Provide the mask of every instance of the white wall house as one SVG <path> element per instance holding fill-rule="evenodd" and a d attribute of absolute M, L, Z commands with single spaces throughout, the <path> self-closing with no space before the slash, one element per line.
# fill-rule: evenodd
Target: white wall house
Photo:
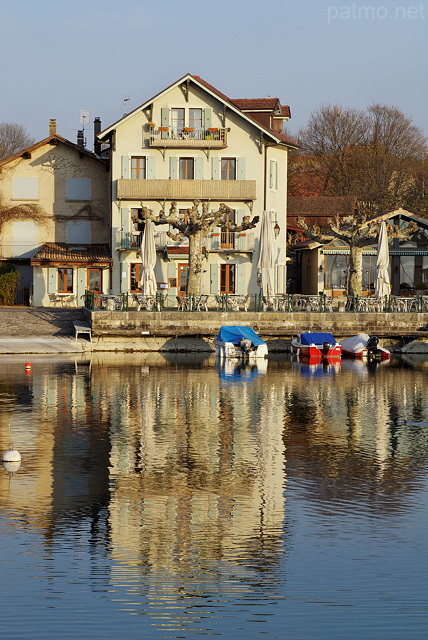
<path fill-rule="evenodd" d="M 222 201 L 230 207 L 238 225 L 244 216 L 262 215 L 265 210 L 270 212 L 271 223 L 275 230 L 275 292 L 286 292 L 286 221 L 287 157 L 289 148 L 298 146 L 282 134 L 282 125 L 289 112 L 277 99 L 231 100 L 198 76 L 186 75 L 100 133 L 99 140 L 110 145 L 112 192 L 112 252 L 113 262 L 112 285 L 114 293 L 138 292 L 141 271 L 140 244 L 142 230 L 135 221 L 142 204 L 157 213 L 163 208 L 167 214 L 173 200 L 183 216 L 195 199 L 205 201 L 211 210 L 216 210 Z M 257 282 L 257 265 L 260 227 L 260 223 L 255 228 L 245 232 L 232 234 L 218 228 L 206 238 L 200 291 L 207 294 L 232 293 L 253 294 L 261 292 Z M 157 249 L 156 278 L 159 290 L 173 297 L 186 291 L 188 249 L 186 241 L 176 242 L 167 236 L 168 224 L 155 227 Z"/>

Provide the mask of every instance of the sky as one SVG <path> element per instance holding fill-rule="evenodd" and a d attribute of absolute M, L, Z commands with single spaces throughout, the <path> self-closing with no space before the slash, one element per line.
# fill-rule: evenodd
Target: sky
<path fill-rule="evenodd" d="M 20 123 L 36 141 L 47 137 L 50 119 L 55 117 L 59 134 L 75 143 L 82 109 L 89 112 L 89 123 L 84 125 L 88 148 L 92 148 L 94 117 L 100 117 L 104 129 L 130 111 L 187 73 L 199 75 L 230 98 L 276 97 L 290 106 L 292 118 L 287 125 L 287 134 L 292 138 L 319 107 L 330 103 L 363 110 L 375 102 L 397 107 L 428 135 L 427 37 L 428 33 L 428 4 L 417 0 L 354 0 L 270 0 L 266 2 L 251 0 L 110 0 L 1 0 L 0 6 L 0 122 Z"/>

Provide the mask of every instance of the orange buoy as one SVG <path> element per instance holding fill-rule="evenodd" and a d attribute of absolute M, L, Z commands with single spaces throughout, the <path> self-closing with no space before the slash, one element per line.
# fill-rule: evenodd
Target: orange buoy
<path fill-rule="evenodd" d="M 25 365 L 25 370 L 31 370 L 31 364 L 30 362 L 26 362 Z"/>

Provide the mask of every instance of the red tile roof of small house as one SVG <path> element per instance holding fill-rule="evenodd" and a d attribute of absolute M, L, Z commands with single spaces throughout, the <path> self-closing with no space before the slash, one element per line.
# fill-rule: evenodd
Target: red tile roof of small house
<path fill-rule="evenodd" d="M 100 265 L 109 266 L 112 261 L 110 254 L 108 244 L 83 244 L 75 243 L 71 244 L 63 243 L 51 243 L 49 242 L 42 245 L 31 260 L 31 264 L 71 264 Z"/>
<path fill-rule="evenodd" d="M 310 226 L 315 224 L 322 227 L 327 226 L 327 219 L 338 215 L 342 217 L 352 215 L 356 209 L 357 201 L 357 196 L 340 196 L 336 197 L 288 197 L 287 202 L 287 220 L 289 225 L 298 228 L 299 226 L 297 221 L 300 217 L 305 219 L 306 223 Z"/>

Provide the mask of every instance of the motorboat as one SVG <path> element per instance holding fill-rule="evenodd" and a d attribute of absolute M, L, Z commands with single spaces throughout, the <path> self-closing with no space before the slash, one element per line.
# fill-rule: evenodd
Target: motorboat
<path fill-rule="evenodd" d="M 312 358 L 334 358 L 341 357 L 342 351 L 342 347 L 335 339 L 331 333 L 321 332 L 309 332 L 299 334 L 297 338 L 292 339 L 291 344 L 292 352 L 300 356 Z"/>
<path fill-rule="evenodd" d="M 391 355 L 389 350 L 379 346 L 379 340 L 377 336 L 372 336 L 362 333 L 340 341 L 342 348 L 342 355 L 347 357 L 383 360 L 390 359 Z"/>
<path fill-rule="evenodd" d="M 219 359 L 238 359 L 249 360 L 266 358 L 268 351 L 266 342 L 262 340 L 252 328 L 245 326 L 222 326 L 217 336 L 214 340 L 216 355 Z"/>

